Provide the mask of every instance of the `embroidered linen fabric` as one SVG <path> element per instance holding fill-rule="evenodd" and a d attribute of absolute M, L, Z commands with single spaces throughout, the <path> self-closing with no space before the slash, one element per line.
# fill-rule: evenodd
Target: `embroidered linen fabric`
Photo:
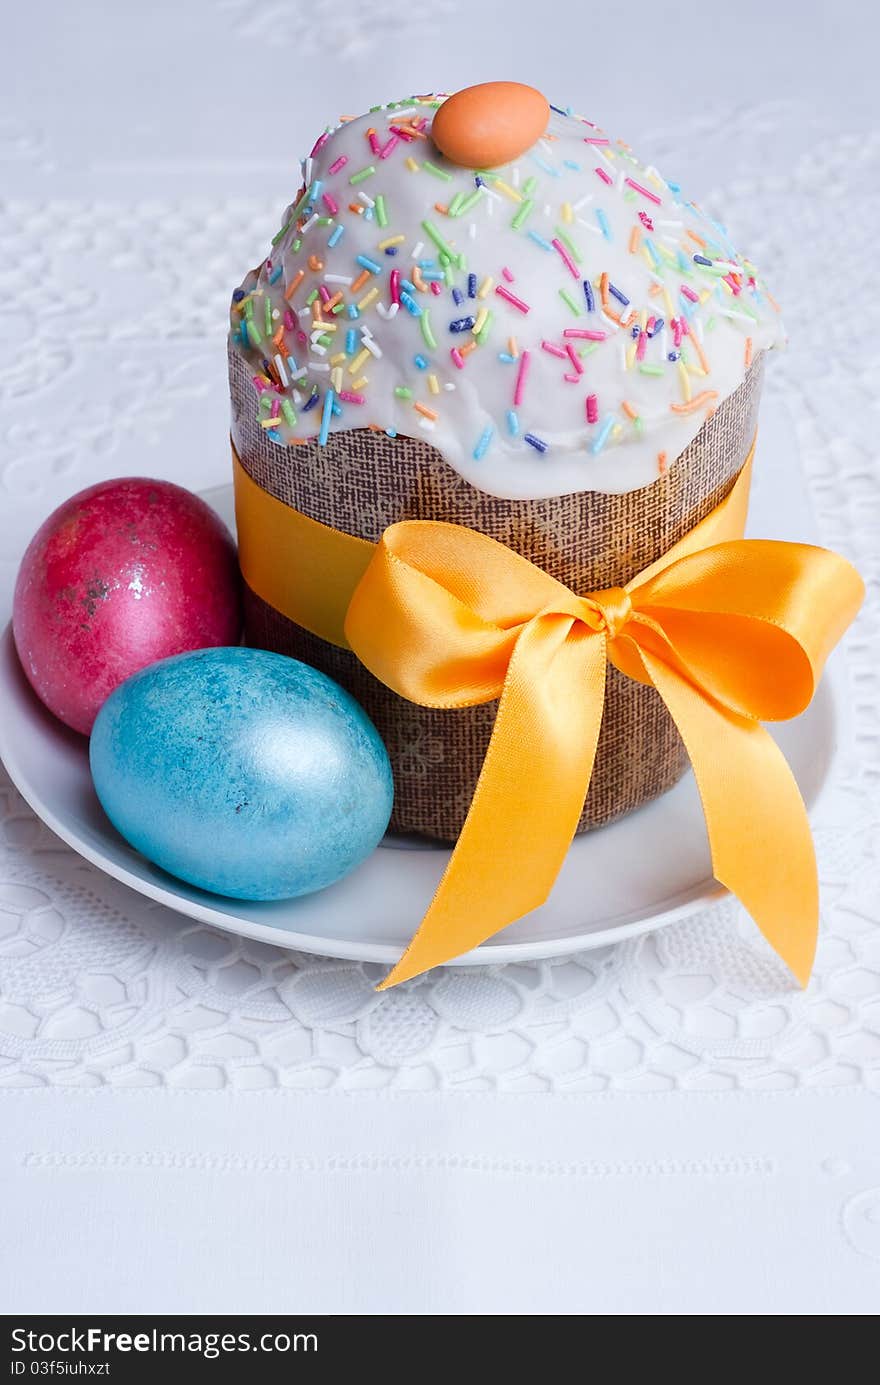
<path fill-rule="evenodd" d="M 725 900 L 656 935 L 554 961 L 464 971 L 451 968 L 380 996 L 372 988 L 385 969 L 280 951 L 181 918 L 104 877 L 41 827 L 0 770 L 0 1087 L 183 1089 L 178 1145 L 192 1147 L 194 1089 L 390 1091 L 601 1093 L 602 1125 L 617 1100 L 649 1111 L 654 1131 L 682 1124 L 682 1094 L 710 1093 L 712 1122 L 751 1093 L 748 1116 L 757 1149 L 783 1148 L 769 1124 L 774 1111 L 786 1130 L 801 1104 L 824 1129 L 838 1128 L 842 1094 L 880 1091 L 880 869 L 877 795 L 878 607 L 874 593 L 837 661 L 850 702 L 834 783 L 815 826 L 824 907 L 816 969 L 808 993 L 798 991 L 735 901 Z M 260 62 L 268 33 L 259 7 L 194 5 L 133 13 L 139 54 L 165 55 L 170 40 L 200 45 L 206 61 L 191 66 L 185 92 L 214 139 L 215 158 L 194 168 L 179 137 L 180 106 L 165 102 L 166 127 L 126 138 L 125 166 L 100 164 L 86 102 L 30 116 L 19 98 L 0 138 L 11 193 L 0 209 L 7 308 L 32 329 L 7 345 L 0 371 L 6 456 L 0 465 L 0 577 L 8 606 L 17 560 L 41 518 L 73 491 L 115 474 L 160 475 L 197 488 L 219 484 L 228 465 L 228 392 L 221 349 L 231 283 L 260 252 L 279 207 L 278 164 L 264 165 L 256 192 L 241 181 L 254 132 L 241 121 L 238 163 L 218 104 L 225 89 L 217 77 L 234 44 L 243 64 Z M 852 357 L 852 315 L 817 313 L 813 285 L 870 284 L 880 200 L 880 139 L 870 86 L 855 88 L 842 62 L 831 102 L 840 111 L 845 87 L 863 106 L 830 129 L 827 104 L 740 67 L 743 91 L 721 92 L 664 122 L 652 93 L 628 112 L 627 132 L 667 170 L 683 169 L 706 206 L 721 210 L 760 264 L 771 266 L 792 342 L 767 371 L 762 440 L 777 419 L 789 419 L 823 542 L 851 557 L 877 592 L 879 508 L 875 397 L 880 345 L 866 338 Z M 385 3 L 371 29 L 355 24 L 352 5 L 333 6 L 304 29 L 293 7 L 274 6 L 282 42 L 313 58 L 331 47 L 346 69 L 408 51 L 399 38 L 424 38 L 425 17 Z M 83 89 L 103 93 L 126 74 L 106 66 L 96 12 L 82 22 L 70 55 Z M 863 1167 L 819 1167 L 829 1144 L 816 1148 L 809 1186 L 858 1194 L 867 1176 Z M 436 747 L 415 737 L 407 744 L 414 774 L 429 775 Z M 9 75 L 24 91 L 47 54 L 32 45 L 33 59 Z M 301 100 L 327 103 L 318 62 Z M 656 37 L 672 62 L 679 31 L 672 25 Z M 843 226 L 848 231 L 845 263 L 828 260 Z M 40 234 L 40 280 L 24 274 Z M 573 67 L 559 70 L 560 89 L 577 92 Z M 433 14 L 431 39 L 444 39 L 444 24 Z M 553 64 L 566 57 L 552 28 Z M 312 133 L 304 116 L 291 139 Z M 839 1218 L 828 1201 L 829 1239 Z M 155 161 L 163 133 L 168 156 Z"/>
<path fill-rule="evenodd" d="M 578 593 L 624 584 L 683 537 L 727 494 L 744 461 L 755 430 L 763 369 L 763 358 L 756 359 L 742 386 L 708 419 L 694 441 L 653 485 L 621 496 L 591 492 L 527 502 L 501 499 L 471 488 L 425 441 L 407 437 L 390 438 L 364 428 L 331 435 L 326 448 L 313 443 L 282 450 L 254 423 L 251 380 L 237 353 L 229 352 L 233 439 L 245 470 L 263 489 L 311 518 L 375 542 L 389 524 L 404 519 L 444 519 L 485 533 L 525 556 Z M 394 829 L 448 841 L 457 836 L 468 810 L 497 712 L 496 702 L 452 711 L 420 707 L 405 701 L 376 680 L 350 652 L 333 647 L 290 621 L 251 591 L 246 591 L 247 642 L 294 656 L 322 669 L 354 694 L 373 718 L 388 748 L 395 777 Z M 680 737 L 655 690 L 631 682 L 612 667 L 608 674 L 606 703 L 593 777 L 578 828 L 579 832 L 615 819 L 670 788 L 688 767 Z"/>
<path fill-rule="evenodd" d="M 553 99 L 592 101 L 625 134 L 718 214 L 772 277 L 792 343 L 768 364 L 755 490 L 769 489 L 777 443 L 802 466 L 821 542 L 851 557 L 869 581 L 869 601 L 836 661 L 845 713 L 832 784 L 814 823 L 824 911 L 811 987 L 799 992 L 739 906 L 728 898 L 654 935 L 552 961 L 439 972 L 381 995 L 372 986 L 385 969 L 270 948 L 180 917 L 106 878 L 40 825 L 0 771 L 0 1097 L 7 1160 L 6 1311 L 157 1313 L 389 1312 L 388 1282 L 398 1285 L 397 1312 L 872 1313 L 880 1275 L 880 1171 L 870 1131 L 880 1087 L 880 774 L 878 624 L 880 492 L 876 400 L 880 345 L 841 304 L 871 293 L 880 192 L 873 13 L 846 0 L 826 22 L 792 24 L 755 0 L 737 10 L 749 51 L 709 45 L 688 66 L 680 100 L 660 99 L 659 75 L 682 73 L 682 24 L 635 0 L 626 29 L 650 41 L 648 80 L 622 80 L 613 62 L 584 82 L 584 47 L 559 37 L 584 21 L 584 6 L 562 0 L 551 24 L 535 25 L 533 12 L 444 1 L 426 10 L 342 0 L 301 8 L 275 0 L 71 6 L 48 0 L 37 45 L 30 10 L 8 10 L 7 114 L 0 124 L 0 273 L 10 325 L 0 350 L 0 588 L 8 605 L 18 557 L 38 523 L 71 492 L 112 475 L 159 475 L 200 490 L 228 475 L 228 389 L 222 349 L 230 285 L 260 254 L 288 189 L 279 185 L 279 144 L 295 159 L 328 107 L 328 71 L 358 106 L 410 82 L 414 64 L 479 81 L 478 54 L 519 61 L 523 81 L 553 71 Z M 440 1302 L 424 1288 L 444 1236 L 467 1267 Z M 589 11 L 590 52 L 612 52 L 621 39 L 620 11 Z M 420 1175 L 430 1184 L 429 1218 L 400 1216 Z M 297 59 L 295 80 L 268 81 L 275 56 Z M 475 1277 L 491 1264 L 494 1296 L 475 1300 Z M 412 741 L 408 753 L 429 774 L 431 746 Z M 174 1212 L 172 1254 L 155 1209 Z M 245 112 L 245 92 L 259 96 L 260 120 Z M 146 101 L 150 73 L 167 74 Z"/>

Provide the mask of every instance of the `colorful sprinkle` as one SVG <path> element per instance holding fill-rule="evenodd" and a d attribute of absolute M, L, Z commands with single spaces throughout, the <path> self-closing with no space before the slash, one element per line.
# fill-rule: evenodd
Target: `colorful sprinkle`
<path fill-rule="evenodd" d="M 580 316 L 581 310 L 576 302 L 566 289 L 558 289 L 559 296 L 576 318 Z"/>
<path fill-rule="evenodd" d="M 672 403 L 669 408 L 674 412 L 680 414 L 688 414 L 713 403 L 718 397 L 717 391 L 711 390 L 704 390 L 685 403 Z"/>
<path fill-rule="evenodd" d="M 438 100 L 412 96 L 359 120 L 347 154 L 334 155 L 334 130 L 322 135 L 303 167 L 302 190 L 284 217 L 267 259 L 232 296 L 231 342 L 248 362 L 260 431 L 282 445 L 316 438 L 324 444 L 331 429 L 369 425 L 396 437 L 386 413 L 395 399 L 406 404 L 421 427 L 450 441 L 481 401 L 494 399 L 490 375 L 513 367 L 502 407 L 481 432 L 473 457 L 482 458 L 498 432 L 543 453 L 562 389 L 585 419 L 582 444 L 594 455 L 654 432 L 676 416 L 694 416 L 694 427 L 719 403 L 720 369 L 748 371 L 758 351 L 780 337 L 771 314 L 778 310 L 750 262 L 735 254 L 724 231 L 628 149 L 558 107 L 546 137 L 509 168 L 478 171 L 434 161 L 428 136 Z M 617 375 L 618 388 L 601 414 L 587 358 L 600 350 L 604 381 Z M 496 466 L 527 466 L 526 448 L 495 448 Z M 440 398 L 458 388 L 464 408 L 444 417 Z M 521 342 L 505 337 L 511 309 L 524 319 Z M 652 447 L 646 453 L 651 469 L 664 472 L 669 454 Z M 581 161 L 564 157 L 570 137 L 590 151 Z M 535 353 L 548 368 L 528 387 Z M 406 179 L 406 196 L 394 197 L 395 180 Z M 385 183 L 385 190 L 370 196 L 365 189 Z M 368 361 L 387 363 L 367 373 Z M 466 389 L 459 373 L 471 370 Z M 372 423 L 357 425 L 358 411 Z"/>
<path fill-rule="evenodd" d="M 660 197 L 631 178 L 627 176 L 624 180 L 626 185 L 658 206 L 662 205 Z"/>
<path fill-rule="evenodd" d="M 442 235 L 432 222 L 426 220 L 421 223 L 422 227 L 440 251 L 446 254 L 449 258 L 450 262 L 455 260 L 457 257 Z"/>
<path fill-rule="evenodd" d="M 554 238 L 551 242 L 552 246 L 559 254 L 570 274 L 576 279 L 580 277 L 577 268 L 569 251 L 558 238 Z"/>
<path fill-rule="evenodd" d="M 328 389 L 325 395 L 319 437 L 318 441 L 321 446 L 326 445 L 328 438 L 330 422 L 334 398 L 334 390 Z"/>
<path fill-rule="evenodd" d="M 485 456 L 494 434 L 494 430 L 491 425 L 487 425 L 484 430 L 473 451 L 473 459 L 479 461 Z"/>
<path fill-rule="evenodd" d="M 604 448 L 615 422 L 615 418 L 613 414 L 608 414 L 601 426 L 599 431 L 590 446 L 590 450 L 593 455 L 598 455 Z"/>
<path fill-rule="evenodd" d="M 428 348 L 432 350 L 436 348 L 437 344 L 433 332 L 430 321 L 429 311 L 427 309 L 422 312 L 420 319 L 420 324 L 423 338 Z"/>
<path fill-rule="evenodd" d="M 485 344 L 492 326 L 494 319 L 493 313 L 489 310 L 484 308 L 478 318 L 473 330 L 477 342 L 481 345 Z"/>
<path fill-rule="evenodd" d="M 535 230 L 530 230 L 527 234 L 532 241 L 546 251 L 552 251 L 552 244 L 548 241 Z"/>
<path fill-rule="evenodd" d="M 530 352 L 524 349 L 520 357 L 518 372 L 515 385 L 513 401 L 515 407 L 520 406 L 523 400 L 525 386 L 528 374 L 530 362 Z"/>
<path fill-rule="evenodd" d="M 522 313 L 527 314 L 530 310 L 529 306 L 521 299 L 508 290 L 504 285 L 498 285 L 495 290 L 496 294 Z"/>
<path fill-rule="evenodd" d="M 513 229 L 517 230 L 521 229 L 533 209 L 534 204 L 531 199 L 526 199 L 511 221 L 511 225 Z"/>

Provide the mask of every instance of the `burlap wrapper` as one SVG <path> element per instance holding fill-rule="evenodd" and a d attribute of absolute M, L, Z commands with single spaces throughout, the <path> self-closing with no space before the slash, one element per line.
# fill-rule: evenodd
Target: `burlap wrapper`
<path fill-rule="evenodd" d="M 465 481 L 423 440 L 360 429 L 331 434 L 328 446 L 279 447 L 257 425 L 254 393 L 248 368 L 232 349 L 229 354 L 233 440 L 245 470 L 263 488 L 282 502 L 325 524 L 375 542 L 394 521 L 419 518 L 449 521 L 481 531 L 519 552 L 579 594 L 625 583 L 661 556 L 714 508 L 731 488 L 747 456 L 756 426 L 762 374 L 762 359 L 757 357 L 742 385 L 707 420 L 692 443 L 653 484 L 625 495 L 583 493 L 532 501 L 505 500 L 480 492 Z M 285 653 L 324 671 L 352 693 L 373 719 L 388 749 L 396 784 L 391 829 L 447 841 L 455 840 L 467 814 L 497 711 L 497 702 L 459 710 L 433 710 L 406 702 L 375 679 L 349 651 L 338 649 L 291 622 L 245 588 L 246 638 L 251 645 Z M 658 694 L 609 667 L 603 719 L 594 769 L 578 832 L 602 825 L 648 802 L 673 786 L 688 766 L 683 743 Z"/>

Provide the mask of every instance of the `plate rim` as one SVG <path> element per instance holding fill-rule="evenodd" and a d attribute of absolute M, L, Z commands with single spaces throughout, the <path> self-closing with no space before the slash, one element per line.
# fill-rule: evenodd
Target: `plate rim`
<path fill-rule="evenodd" d="M 17 791 L 40 820 L 71 849 L 110 878 L 178 914 L 230 933 L 289 950 L 335 959 L 387 965 L 398 961 L 402 948 L 400 944 L 359 939 L 339 939 L 285 928 L 283 937 L 279 937 L 279 925 L 265 924 L 216 908 L 174 888 L 174 878 L 168 874 L 166 886 L 136 873 L 94 848 L 49 807 L 31 784 L 15 753 L 15 739 L 9 724 L 14 718 L 0 717 L 0 759 Z M 660 901 L 650 912 L 585 933 L 512 942 L 494 941 L 503 938 L 503 931 L 443 965 L 452 966 L 498 965 L 538 960 L 595 949 L 631 939 L 677 923 L 729 893 L 717 880 L 706 877 L 691 888 Z M 831 734 L 828 742 L 824 775 L 808 808 L 814 818 L 829 789 L 841 739 L 841 703 L 834 673 L 826 671 L 813 700 L 825 699 Z M 6 667 L 16 666 L 26 694 L 40 705 L 19 664 L 10 620 L 0 642 L 0 685 L 6 682 Z M 397 853 L 388 850 L 389 861 Z"/>

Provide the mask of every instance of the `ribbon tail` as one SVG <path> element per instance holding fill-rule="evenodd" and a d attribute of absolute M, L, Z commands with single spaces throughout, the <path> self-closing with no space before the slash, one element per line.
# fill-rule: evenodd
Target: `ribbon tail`
<path fill-rule="evenodd" d="M 776 743 L 759 722 L 745 718 L 707 699 L 698 688 L 664 662 L 639 647 L 639 654 L 649 675 L 672 716 L 684 742 L 693 767 L 704 810 L 715 877 L 740 900 L 770 944 L 804 987 L 809 980 L 817 942 L 819 903 L 816 862 L 806 809 L 794 776 Z"/>
<path fill-rule="evenodd" d="M 606 639 L 561 616 L 538 616 L 522 630 L 511 658 L 490 742 L 467 818 L 429 909 L 402 958 L 377 989 L 386 989 L 465 953 L 547 900 L 575 832 L 592 773 L 604 701 L 606 662 Z"/>

